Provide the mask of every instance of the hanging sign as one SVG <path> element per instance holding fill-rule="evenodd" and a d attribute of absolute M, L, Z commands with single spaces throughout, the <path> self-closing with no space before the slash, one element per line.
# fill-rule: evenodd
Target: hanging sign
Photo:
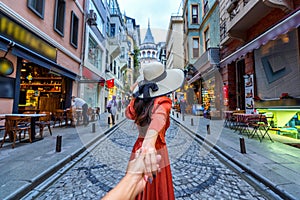
<path fill-rule="evenodd" d="M 5 75 L 3 76 L 11 75 L 13 73 L 14 69 L 13 63 L 11 61 L 4 57 L 1 57 L 0 60 L 0 75 Z"/>
<path fill-rule="evenodd" d="M 244 76 L 245 90 L 245 103 L 246 113 L 249 114 L 254 113 L 254 103 L 253 99 L 254 95 L 254 87 L 253 74 L 249 74 L 251 75 L 246 75 Z"/>

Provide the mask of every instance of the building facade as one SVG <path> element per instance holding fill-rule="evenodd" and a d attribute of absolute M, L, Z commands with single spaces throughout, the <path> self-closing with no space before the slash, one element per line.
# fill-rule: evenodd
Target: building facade
<path fill-rule="evenodd" d="M 85 16 L 84 33 L 83 48 L 81 74 L 81 79 L 79 82 L 78 95 L 88 103 L 89 107 L 95 108 L 96 107 L 100 107 L 102 111 L 104 108 L 105 86 L 100 83 L 104 83 L 106 78 L 105 76 L 107 49 L 105 41 L 107 40 L 107 31 L 106 27 L 108 23 L 109 17 L 108 10 L 106 4 L 94 1 L 85 1 Z"/>
<path fill-rule="evenodd" d="M 139 67 L 137 61 L 139 55 L 138 54 L 138 48 L 140 44 L 140 26 L 136 24 L 136 20 L 127 16 L 125 16 L 126 27 L 127 35 L 128 46 L 129 48 L 127 54 L 128 52 L 128 61 L 127 65 L 126 72 L 124 75 L 124 86 L 126 95 L 126 99 L 129 99 L 130 94 L 131 96 L 130 90 L 130 86 L 133 85 L 136 80 L 138 72 Z"/>
<path fill-rule="evenodd" d="M 120 100 L 124 94 L 124 87 L 123 83 L 124 79 L 124 69 L 126 68 L 128 57 L 127 53 L 129 48 L 127 41 L 126 28 L 123 15 L 121 14 L 119 5 L 117 0 L 110 0 L 108 5 L 110 18 L 109 23 L 109 33 L 107 41 L 108 53 L 107 59 L 108 63 L 106 70 L 106 81 L 113 81 L 113 84 L 105 85 L 110 87 L 105 88 L 107 94 L 105 98 L 105 103 L 112 98 L 113 95 L 117 95 Z"/>
<path fill-rule="evenodd" d="M 0 19 L 1 23 L 0 38 L 0 51 L 3 56 L 1 61 L 8 64 L 10 70 L 1 72 L 1 89 L 4 84 L 8 88 L 0 93 L 0 99 L 1 113 L 17 113 L 26 110 L 30 110 L 37 111 L 41 110 L 48 111 L 53 111 L 58 108 L 66 108 L 71 106 L 71 96 L 76 95 L 80 71 L 84 18 L 83 1 L 76 1 L 68 2 L 56 0 L 54 1 L 20 1 L 17 5 L 14 1 L 4 0 L 0 2 Z"/>
<path fill-rule="evenodd" d="M 166 39 L 166 67 L 167 69 L 171 69 L 175 68 L 184 69 L 184 59 L 183 38 L 183 20 L 182 16 L 174 15 L 170 17 L 170 19 L 168 31 Z"/>
<path fill-rule="evenodd" d="M 251 1 L 232 1 L 222 0 L 220 3 L 221 49 L 221 58 L 220 65 L 224 84 L 228 85 L 229 90 L 227 109 L 232 110 L 239 108 L 249 113 L 255 112 L 257 110 L 272 115 L 273 127 L 290 127 L 296 131 L 295 124 L 299 123 L 299 102 L 300 92 L 299 87 L 300 83 L 299 64 L 299 50 L 300 0 L 269 1 L 271 0 L 262 1 L 255 0 Z"/>
<path fill-rule="evenodd" d="M 204 108 L 204 113 L 208 116 L 221 117 L 221 107 L 220 100 L 222 97 L 220 92 L 222 87 L 221 83 L 222 81 L 219 72 L 219 35 L 219 8 L 218 1 L 213 1 L 201 0 L 203 1 L 185 0 L 183 6 L 183 21 L 184 25 L 183 29 L 184 37 L 183 41 L 184 47 L 184 53 L 185 67 L 187 74 L 187 84 L 185 87 L 187 91 L 189 91 L 186 97 L 189 108 L 189 106 Z M 194 108 L 191 110 L 195 112 Z"/>

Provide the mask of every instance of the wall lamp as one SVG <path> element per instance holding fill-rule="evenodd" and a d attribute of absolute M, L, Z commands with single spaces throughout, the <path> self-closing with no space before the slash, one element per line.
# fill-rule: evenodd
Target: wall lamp
<path fill-rule="evenodd" d="M 15 43 L 11 41 L 8 45 L 7 51 L 6 51 L 4 56 L 2 57 L 0 57 L 0 75 L 4 75 L 6 76 L 12 74 L 14 70 L 14 67 L 12 62 L 6 58 L 6 57 L 8 53 L 13 47 L 15 44 Z"/>

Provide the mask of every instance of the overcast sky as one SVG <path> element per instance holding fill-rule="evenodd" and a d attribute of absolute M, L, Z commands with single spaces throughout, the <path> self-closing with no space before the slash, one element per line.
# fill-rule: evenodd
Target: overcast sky
<path fill-rule="evenodd" d="M 180 12 L 181 15 L 181 7 L 180 7 L 182 0 L 145 0 L 147 1 L 141 0 L 118 0 L 118 1 L 122 14 L 126 13 L 126 16 L 136 19 L 136 25 L 140 25 L 141 33 L 141 40 L 143 43 L 145 31 L 148 26 L 148 18 L 150 21 L 150 27 L 156 43 L 161 41 L 165 41 L 166 37 L 166 32 L 168 28 L 171 15 Z"/>

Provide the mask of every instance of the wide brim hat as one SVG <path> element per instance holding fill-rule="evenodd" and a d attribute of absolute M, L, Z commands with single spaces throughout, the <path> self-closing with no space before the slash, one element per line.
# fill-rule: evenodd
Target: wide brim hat
<path fill-rule="evenodd" d="M 163 64 L 159 62 L 152 62 L 148 63 L 144 63 L 141 67 L 141 75 L 138 79 L 138 86 L 134 88 L 133 92 L 133 96 L 137 98 L 152 98 L 165 95 L 170 93 L 176 90 L 182 86 L 184 81 L 184 74 L 183 70 L 179 69 L 169 69 L 165 70 L 165 68 Z"/>

